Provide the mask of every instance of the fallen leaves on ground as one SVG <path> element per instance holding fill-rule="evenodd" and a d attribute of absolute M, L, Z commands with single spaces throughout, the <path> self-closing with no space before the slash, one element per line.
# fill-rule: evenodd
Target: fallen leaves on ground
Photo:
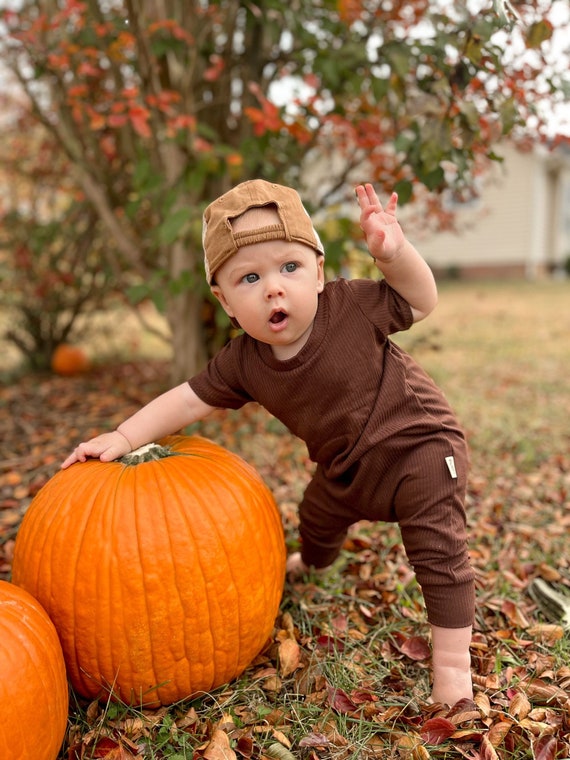
<path fill-rule="evenodd" d="M 514 454 L 487 461 L 484 452 L 475 452 L 468 501 L 473 563 L 477 577 L 477 615 L 472 648 L 475 696 L 452 707 L 429 703 L 429 643 L 422 601 L 394 526 L 360 523 L 350 530 L 342 555 L 328 576 L 288 583 L 272 639 L 239 681 L 199 700 L 156 711 L 77 702 L 83 719 L 72 723 L 62 756 L 66 760 L 194 757 L 209 760 L 331 759 L 392 757 L 410 759 L 460 757 L 481 760 L 506 757 L 551 760 L 570 756 L 570 668 L 562 653 L 570 651 L 562 626 L 542 618 L 526 589 L 536 576 L 567 589 L 570 585 L 569 529 L 570 457 L 558 451 L 529 468 L 520 467 Z M 79 441 L 114 426 L 167 386 L 167 366 L 147 362 L 101 367 L 77 378 L 24 377 L 15 385 L 0 387 L 1 428 L 0 433 L 0 577 L 9 578 L 15 535 L 24 512 L 37 491 L 57 470 L 61 461 Z M 296 505 L 313 472 L 304 446 L 254 404 L 237 413 L 217 413 L 197 431 L 236 451 L 255 466 L 273 491 L 281 509 L 289 547 L 296 546 Z"/>

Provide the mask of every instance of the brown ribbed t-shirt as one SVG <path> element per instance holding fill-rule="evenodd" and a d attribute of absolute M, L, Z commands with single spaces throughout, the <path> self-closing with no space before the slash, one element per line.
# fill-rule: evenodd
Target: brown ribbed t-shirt
<path fill-rule="evenodd" d="M 389 335 L 409 328 L 413 321 L 411 309 L 407 302 L 383 281 L 337 279 L 327 284 L 321 294 L 312 332 L 306 344 L 296 356 L 283 362 L 275 358 L 270 346 L 243 334 L 233 339 L 211 360 L 206 369 L 189 381 L 192 388 L 203 401 L 214 407 L 237 408 L 250 401 L 257 401 L 306 443 L 310 457 L 321 466 L 330 478 L 338 477 L 371 448 L 403 436 L 419 440 L 445 428 L 458 429 L 457 423 L 444 396 L 431 379 L 409 355 L 388 339 Z"/>

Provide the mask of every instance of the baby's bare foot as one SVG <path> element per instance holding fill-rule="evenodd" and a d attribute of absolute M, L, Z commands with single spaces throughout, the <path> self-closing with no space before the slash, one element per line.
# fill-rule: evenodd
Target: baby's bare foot
<path fill-rule="evenodd" d="M 293 580 L 309 572 L 309 569 L 302 560 L 300 552 L 295 552 L 288 556 L 286 563 L 286 573 L 290 580 Z"/>
<path fill-rule="evenodd" d="M 303 562 L 300 552 L 294 552 L 287 558 L 286 567 L 286 572 L 289 580 L 295 580 L 310 573 L 314 573 L 316 575 L 320 575 L 325 573 L 330 569 L 330 565 L 323 568 L 316 569 L 308 566 Z"/>
<path fill-rule="evenodd" d="M 462 699 L 473 699 L 473 690 L 470 668 L 459 667 L 437 666 L 434 662 L 433 673 L 433 687 L 430 701 L 445 704 L 452 706 Z"/>

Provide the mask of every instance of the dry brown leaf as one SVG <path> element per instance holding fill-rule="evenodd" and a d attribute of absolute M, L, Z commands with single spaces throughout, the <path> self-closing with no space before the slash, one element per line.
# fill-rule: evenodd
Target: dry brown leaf
<path fill-rule="evenodd" d="M 296 640 L 291 638 L 288 638 L 280 642 L 278 651 L 279 663 L 279 669 L 281 677 L 285 678 L 294 672 L 300 666 L 300 648 Z"/>
<path fill-rule="evenodd" d="M 451 709 L 445 717 L 450 721 L 456 725 L 470 721 L 476 720 L 480 718 L 481 714 L 476 704 L 473 700 L 465 698 L 466 699 L 459 700 Z"/>
<path fill-rule="evenodd" d="M 488 735 L 484 735 L 482 740 L 479 751 L 480 760 L 500 760 L 500 759 Z"/>
<path fill-rule="evenodd" d="M 275 740 L 289 749 L 291 748 L 291 742 L 283 732 L 279 730 L 275 729 L 272 731 L 272 735 Z"/>
<path fill-rule="evenodd" d="M 275 675 L 267 677 L 262 684 L 262 690 L 270 692 L 277 692 L 281 691 L 282 687 L 282 681 L 280 677 Z"/>
<path fill-rule="evenodd" d="M 537 760 L 555 760 L 557 753 L 557 742 L 554 736 L 541 736 L 533 743 L 533 757 Z"/>
<path fill-rule="evenodd" d="M 521 687 L 530 699 L 551 702 L 559 698 L 566 700 L 568 699 L 568 694 L 554 684 L 549 684 L 540 679 L 535 679 L 529 682 L 521 683 Z"/>
<path fill-rule="evenodd" d="M 309 747 L 326 747 L 330 743 L 328 738 L 324 734 L 320 733 L 311 732 L 305 736 L 300 740 L 298 745 L 300 748 Z"/>
<path fill-rule="evenodd" d="M 538 564 L 537 570 L 540 577 L 547 581 L 552 582 L 556 582 L 561 580 L 561 575 L 559 571 L 555 568 L 548 565 L 544 563 Z"/>
<path fill-rule="evenodd" d="M 528 635 L 539 639 L 547 645 L 552 645 L 563 638 L 565 634 L 562 626 L 555 624 L 547 624 L 541 623 L 529 627 L 527 630 Z"/>
<path fill-rule="evenodd" d="M 431 651 L 429 643 L 424 637 L 414 636 L 404 641 L 400 647 L 400 651 L 412 660 L 419 661 L 427 660 L 431 655 Z"/>
<path fill-rule="evenodd" d="M 517 692 L 514 696 L 510 703 L 508 712 L 515 718 L 523 719 L 527 717 L 531 709 L 531 704 L 526 695 L 522 692 Z"/>
<path fill-rule="evenodd" d="M 511 721 L 498 721 L 490 727 L 486 737 L 492 746 L 495 747 L 499 746 L 504 740 L 506 736 L 512 728 L 513 724 Z"/>
<path fill-rule="evenodd" d="M 399 750 L 405 750 L 410 751 L 422 745 L 422 739 L 419 734 L 411 733 L 405 733 L 401 734 L 396 734 L 392 737 L 394 741 L 394 746 Z"/>
<path fill-rule="evenodd" d="M 295 638 L 295 628 L 293 618 L 289 612 L 284 612 L 281 618 L 281 624 L 282 628 L 286 631 L 287 635 L 292 638 Z"/>
<path fill-rule="evenodd" d="M 86 720 L 91 727 L 94 724 L 100 713 L 100 705 L 98 700 L 94 700 L 88 705 L 86 712 Z"/>
<path fill-rule="evenodd" d="M 537 737 L 543 735 L 551 735 L 554 731 L 554 727 L 549 725 L 546 723 L 525 718 L 525 719 L 520 721 L 520 727 L 526 731 Z"/>
<path fill-rule="evenodd" d="M 439 745 L 451 737 L 455 732 L 455 725 L 450 721 L 445 718 L 439 717 L 435 717 L 427 720 L 420 728 L 420 735 L 425 742 L 430 744 Z"/>
<path fill-rule="evenodd" d="M 483 692 L 477 692 L 474 697 L 474 701 L 483 717 L 489 717 L 491 710 L 491 706 L 489 698 L 487 694 Z"/>
<path fill-rule="evenodd" d="M 237 756 L 231 747 L 228 735 L 223 731 L 215 728 L 212 738 L 204 751 L 203 756 L 204 760 L 237 760 Z"/>

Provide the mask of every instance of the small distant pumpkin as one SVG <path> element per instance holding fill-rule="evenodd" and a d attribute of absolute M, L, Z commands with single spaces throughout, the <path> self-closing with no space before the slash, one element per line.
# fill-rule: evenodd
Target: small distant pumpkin
<path fill-rule="evenodd" d="M 68 713 L 68 687 L 63 655 L 56 631 L 46 612 L 25 590 L 5 581 L 0 581 L 0 759 L 5 760 L 55 760 L 62 744 L 66 730 Z"/>
<path fill-rule="evenodd" d="M 87 356 L 83 350 L 79 347 L 63 343 L 56 347 L 51 358 L 51 368 L 54 373 L 63 376 L 72 376 L 84 373 L 89 369 L 89 361 Z"/>
<path fill-rule="evenodd" d="M 252 662 L 270 638 L 281 599 L 285 570 L 285 547 L 281 519 L 273 496 L 255 469 L 229 450 L 201 437 L 172 436 L 111 463 L 89 460 L 59 472 L 40 490 L 26 512 L 14 545 L 13 581 L 26 589 L 44 605 L 59 633 L 71 683 L 78 693 L 90 699 L 118 699 L 131 704 L 167 705 L 233 680 Z"/>

